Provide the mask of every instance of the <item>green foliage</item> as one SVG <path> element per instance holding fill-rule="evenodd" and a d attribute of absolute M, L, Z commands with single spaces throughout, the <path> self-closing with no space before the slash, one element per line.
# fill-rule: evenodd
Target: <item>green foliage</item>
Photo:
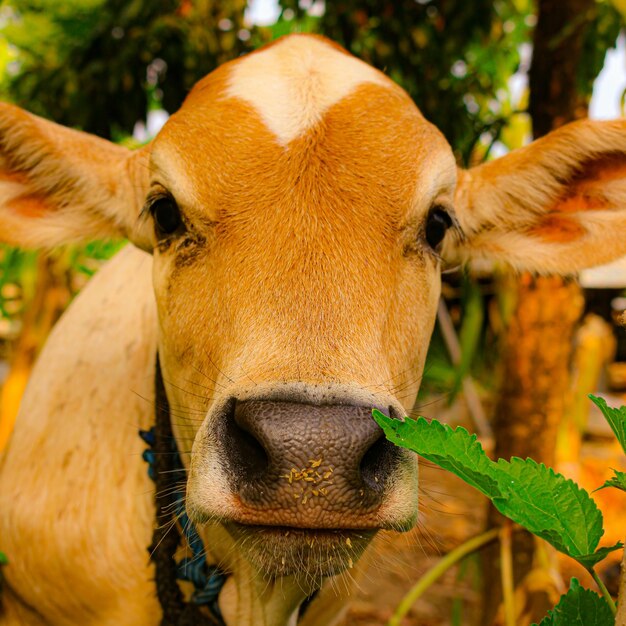
<path fill-rule="evenodd" d="M 602 398 L 591 395 L 588 396 L 601 411 L 614 433 L 626 455 L 626 407 L 615 408 L 609 407 L 606 401 Z"/>
<path fill-rule="evenodd" d="M 558 550 L 575 559 L 589 570 L 609 552 L 621 548 L 621 544 L 596 550 L 603 532 L 602 514 L 588 493 L 566 478 L 532 459 L 512 458 L 510 462 L 500 458 L 496 464 L 489 459 L 476 437 L 460 427 L 454 429 L 435 420 L 428 422 L 425 418 L 398 420 L 392 419 L 375 410 L 374 418 L 392 442 L 412 450 L 432 462 L 456 475 L 491 499 L 495 507 L 504 515 L 550 543 Z"/>
<path fill-rule="evenodd" d="M 34 295 L 37 285 L 37 265 L 38 253 L 0 244 L 0 320 L 17 320 Z M 86 279 L 94 274 L 104 262 L 115 254 L 119 249 L 125 245 L 125 241 L 101 241 L 87 244 L 83 246 L 69 246 L 50 254 L 56 259 L 60 259 L 63 272 L 67 274 L 68 283 L 72 296 L 83 286 Z M 0 328 L 0 338 L 2 333 Z"/>
<path fill-rule="evenodd" d="M 423 374 L 418 397 L 419 401 L 432 397 L 436 395 L 448 393 L 455 383 L 456 377 L 456 369 L 451 360 L 438 324 L 436 324 L 432 334 L 428 351 L 427 362 Z"/>
<path fill-rule="evenodd" d="M 493 463 L 485 453 L 475 434 L 471 435 L 463 428 L 452 429 L 451 427 L 436 420 L 429 421 L 422 417 L 415 420 L 408 418 L 402 421 L 387 417 L 378 410 L 373 410 L 373 417 L 383 430 L 387 438 L 397 445 L 413 450 L 428 460 L 453 473 L 490 498 L 501 494 L 495 474 L 492 468 Z"/>
<path fill-rule="evenodd" d="M 626 473 L 613 469 L 614 474 L 613 477 L 605 482 L 602 486 L 594 491 L 609 487 L 613 487 L 621 490 L 626 492 Z"/>
<path fill-rule="evenodd" d="M 615 408 L 608 406 L 607 402 L 602 398 L 591 395 L 588 396 L 600 410 L 609 424 L 626 455 L 626 407 Z M 613 487 L 626 492 L 626 472 L 622 472 L 614 469 L 612 478 L 606 481 L 598 490 L 609 487 Z"/>
<path fill-rule="evenodd" d="M 34 112 L 64 124 L 109 137 L 131 132 L 136 121 L 144 118 L 151 99 L 161 100 L 165 109 L 172 112 L 177 109 L 194 83 L 218 65 L 237 56 L 249 47 L 239 34 L 246 32 L 242 23 L 246 0 L 164 0 L 157 2 L 134 0 L 10 0 L 6 3 L 15 13 L 1 31 L 7 41 L 18 50 L 19 71 L 8 77 L 1 95 Z M 163 94 L 157 87 L 163 83 Z"/>
<path fill-rule="evenodd" d="M 615 46 L 620 31 L 626 24 L 626 19 L 620 12 L 619 8 L 614 4 L 606 0 L 597 0 L 591 26 L 585 33 L 581 58 L 584 62 L 578 67 L 578 92 L 590 98 L 593 88 L 593 84 L 603 67 L 607 50 Z"/>
<path fill-rule="evenodd" d="M 461 361 L 455 369 L 455 378 L 449 400 L 450 405 L 462 388 L 463 381 L 470 372 L 471 367 L 478 353 L 483 335 L 482 330 L 484 319 L 484 305 L 482 295 L 478 283 L 470 278 L 468 274 L 464 274 L 463 281 L 463 299 L 462 306 L 463 316 L 459 333 L 459 340 L 461 351 Z"/>
<path fill-rule="evenodd" d="M 572 578 L 569 591 L 561 597 L 560 601 L 555 607 L 541 622 L 538 626 L 614 626 L 615 621 L 612 612 L 604 599 L 592 591 L 582 588 L 577 578 Z"/>
<path fill-rule="evenodd" d="M 497 465 L 503 472 L 503 495 L 492 499 L 495 507 L 504 515 L 550 543 L 559 551 L 575 559 L 589 570 L 610 552 L 622 547 L 621 542 L 609 548 L 596 549 L 604 532 L 602 514 L 589 494 L 575 483 L 542 464 L 538 464 L 531 459 L 514 458 L 509 462 L 499 458 Z"/>
<path fill-rule="evenodd" d="M 122 248 L 126 245 L 126 241 L 112 240 L 91 242 L 83 246 L 74 246 L 67 248 L 65 253 L 67 257 L 67 265 L 76 272 L 84 275 L 90 277 L 97 271 L 102 263 L 110 258 Z"/>
<path fill-rule="evenodd" d="M 432 462 L 453 473 L 488 497 L 498 511 L 529 531 L 551 543 L 557 550 L 575 559 L 589 571 L 601 590 L 603 597 L 582 588 L 576 579 L 572 579 L 570 589 L 539 626 L 613 626 L 616 608 L 612 598 L 594 569 L 595 565 L 613 551 L 624 547 L 620 541 L 613 546 L 597 548 L 604 532 L 602 514 L 588 493 L 570 480 L 531 459 L 512 458 L 509 462 L 500 458 L 496 463 L 488 458 L 476 437 L 461 427 L 454 429 L 435 420 L 431 422 L 423 418 L 398 420 L 390 418 L 374 408 L 373 416 L 389 440 L 400 446 L 410 449 Z M 626 406 L 616 409 L 608 406 L 604 399 L 588 396 L 602 411 L 626 453 Z M 614 476 L 600 488 L 612 486 L 626 491 L 626 473 L 614 470 Z"/>
<path fill-rule="evenodd" d="M 21 312 L 24 294 L 32 295 L 35 286 L 36 276 L 36 253 L 0 244 L 0 318 L 10 319 Z"/>

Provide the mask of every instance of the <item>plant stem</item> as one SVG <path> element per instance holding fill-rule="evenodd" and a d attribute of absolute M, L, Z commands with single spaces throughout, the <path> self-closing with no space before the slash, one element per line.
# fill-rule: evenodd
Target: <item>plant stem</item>
<path fill-rule="evenodd" d="M 617 609 L 615 604 L 609 592 L 600 578 L 593 567 L 589 571 L 600 590 L 603 596 L 609 605 L 612 611 L 613 615 L 616 615 Z"/>
<path fill-rule="evenodd" d="M 398 605 L 394 613 L 388 622 L 388 626 L 400 626 L 401 621 L 421 595 L 433 584 L 451 567 L 466 556 L 497 539 L 500 532 L 500 529 L 493 529 L 472 538 L 453 550 L 436 563 L 432 568 L 425 573 L 409 591 Z"/>
<path fill-rule="evenodd" d="M 505 622 L 505 626 L 515 626 L 516 622 L 516 616 L 514 598 L 513 567 L 511 533 L 512 526 L 510 520 L 506 519 L 501 527 L 500 538 L 501 583 L 502 585 Z"/>
<path fill-rule="evenodd" d="M 618 597 L 618 604 L 616 618 L 616 624 L 626 623 L 626 550 L 624 550 L 622 557 L 619 588 Z"/>

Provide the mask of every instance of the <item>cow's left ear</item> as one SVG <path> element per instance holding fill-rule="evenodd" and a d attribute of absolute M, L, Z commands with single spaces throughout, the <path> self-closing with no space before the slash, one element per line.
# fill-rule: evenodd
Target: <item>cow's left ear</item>
<path fill-rule="evenodd" d="M 147 221 L 139 219 L 149 180 L 148 169 L 149 146 L 134 152 L 92 135 L 63 127 L 8 104 L 0 103 L 0 241 L 27 247 L 49 247 L 74 241 L 111 237 L 127 237 L 140 247 L 152 250 L 152 232 Z"/>
<path fill-rule="evenodd" d="M 506 261 L 518 268 L 547 273 L 569 273 L 590 266 L 604 263 L 626 254 L 626 120 L 603 122 L 585 120 L 569 124 L 526 146 L 498 159 L 459 173 L 459 182 L 455 198 L 456 213 L 465 238 L 455 243 L 464 257 L 483 257 Z"/>

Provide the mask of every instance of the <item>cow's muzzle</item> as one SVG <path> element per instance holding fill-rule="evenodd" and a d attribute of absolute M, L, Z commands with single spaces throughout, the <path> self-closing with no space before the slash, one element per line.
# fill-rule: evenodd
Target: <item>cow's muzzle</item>
<path fill-rule="evenodd" d="M 383 433 L 371 416 L 372 407 L 337 402 L 319 405 L 300 402 L 256 398 L 240 401 L 231 398 L 213 424 L 221 448 L 222 461 L 233 493 L 240 503 L 240 511 L 235 521 L 246 524 L 314 529 L 375 529 L 381 526 L 378 513 L 401 458 L 401 451 L 386 440 Z M 390 408 L 383 411 L 388 414 L 394 411 Z"/>

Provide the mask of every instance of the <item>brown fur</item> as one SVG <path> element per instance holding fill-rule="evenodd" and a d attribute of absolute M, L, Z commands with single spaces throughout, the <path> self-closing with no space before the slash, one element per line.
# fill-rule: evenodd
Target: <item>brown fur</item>
<path fill-rule="evenodd" d="M 151 145 L 135 153 L 40 119 L 9 105 L 0 105 L 0 238 L 13 243 L 48 246 L 72 239 L 123 234 L 154 257 L 127 247 L 84 291 L 55 330 L 34 373 L 11 444 L 0 465 L 0 548 L 9 553 L 8 592 L 2 624 L 157 624 L 158 612 L 146 552 L 154 514 L 135 429 L 152 423 L 151 382 L 157 345 L 172 408 L 173 427 L 189 471 L 187 499 L 191 515 L 209 522 L 202 528 L 209 555 L 233 573 L 220 599 L 229 625 L 290 626 L 303 596 L 319 585 L 324 560 L 335 559 L 342 570 L 356 553 L 320 542 L 308 553 L 302 539 L 263 539 L 250 528 L 242 541 L 225 531 L 224 521 L 282 523 L 281 510 L 248 511 L 230 490 L 208 427 L 224 400 L 304 390 L 316 397 L 337 393 L 410 410 L 419 386 L 440 290 L 440 262 L 424 239 L 425 220 L 432 206 L 446 207 L 462 229 L 447 238 L 445 253 L 499 258 L 539 271 L 571 271 L 626 254 L 626 181 L 626 123 L 575 123 L 495 162 L 457 173 L 450 148 L 399 87 L 320 38 L 293 36 L 220 68 L 200 82 Z M 384 504 L 368 523 L 389 528 L 411 525 L 417 509 L 415 460 L 407 456 L 391 482 Z M 147 195 L 166 190 L 177 199 L 188 231 L 168 242 L 156 240 L 150 215 L 141 211 Z M 330 625 L 344 603 L 325 588 L 304 622 Z M 264 578 L 266 571 L 280 572 L 280 549 L 303 554 L 302 575 Z M 264 70 L 262 84 L 245 67 L 247 57 Z M 362 522 L 357 511 L 344 513 L 347 527 Z M 299 521 L 307 528 L 313 516 L 307 509 Z M 345 93 L 346 66 L 354 83 Z"/>

